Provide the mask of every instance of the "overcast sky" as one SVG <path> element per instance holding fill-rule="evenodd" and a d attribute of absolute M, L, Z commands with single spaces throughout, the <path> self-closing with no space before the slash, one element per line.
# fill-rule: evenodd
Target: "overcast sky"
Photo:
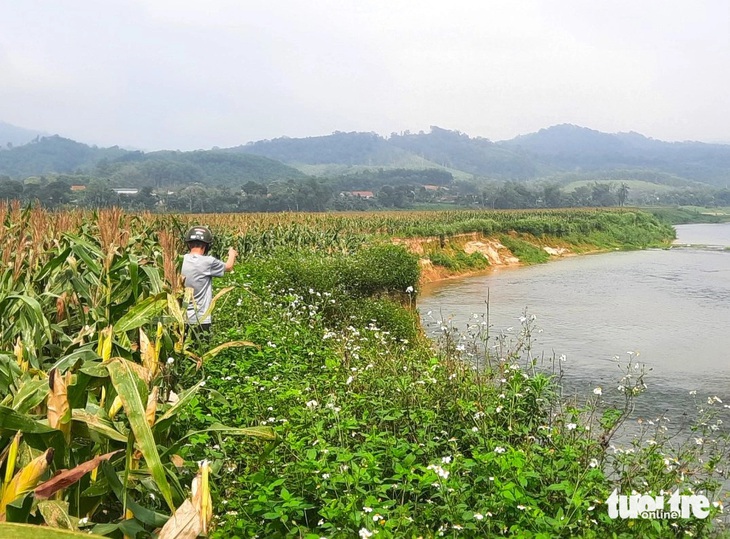
<path fill-rule="evenodd" d="M 561 123 L 570 123 L 608 132 L 634 131 L 662 140 L 730 141 L 730 2 L 726 0 L 439 0 L 56 0 L 0 0 L 0 121 L 57 134 L 88 143 L 155 149 L 189 149 L 233 146 L 265 138 L 327 135 L 334 131 L 415 132 L 437 126 L 499 141 Z"/>

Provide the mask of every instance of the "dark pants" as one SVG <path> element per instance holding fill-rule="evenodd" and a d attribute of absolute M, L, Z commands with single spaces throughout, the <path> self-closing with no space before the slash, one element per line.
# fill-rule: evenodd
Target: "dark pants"
<path fill-rule="evenodd" d="M 186 334 L 190 336 L 194 342 L 203 344 L 207 343 L 210 337 L 211 331 L 211 326 L 210 322 L 205 324 L 192 324 L 186 325 Z"/>

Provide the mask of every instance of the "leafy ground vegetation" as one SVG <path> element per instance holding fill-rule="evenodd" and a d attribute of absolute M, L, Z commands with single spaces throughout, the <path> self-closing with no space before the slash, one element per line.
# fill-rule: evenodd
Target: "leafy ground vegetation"
<path fill-rule="evenodd" d="M 17 207 L 0 207 L 0 443 L 3 481 L 0 508 L 0 534 L 28 534 L 25 524 L 47 525 L 31 532 L 40 538 L 59 527 L 117 537 L 185 537 L 208 531 L 215 537 L 612 537 L 710 536 L 721 510 L 718 490 L 728 458 L 720 433 L 722 404 L 710 397 L 692 440 L 681 444 L 669 438 L 661 418 L 630 446 L 618 447 L 612 438 L 644 388 L 641 367 L 629 365 L 621 382 L 621 402 L 604 401 L 602 388 L 589 388 L 583 401 L 564 401 L 559 392 L 560 359 L 553 370 L 535 362 L 530 345 L 533 320 L 525 314 L 522 336 L 512 342 L 489 335 L 489 321 L 479 316 L 461 334 L 444 322 L 439 348 L 423 336 L 415 309 L 419 275 L 418 259 L 386 238 L 485 231 L 541 238 L 549 234 L 595 248 L 639 247 L 666 242 L 672 230 L 638 212 L 494 213 L 368 215 L 359 222 L 349 216 L 286 215 L 263 219 L 211 216 L 222 249 L 233 243 L 245 255 L 233 274 L 223 280 L 214 314 L 215 332 L 206 343 L 185 336 L 180 307 L 184 293 L 177 278 L 181 232 L 187 221 L 117 212 L 51 214 Z M 615 488 L 621 493 L 704 492 L 715 502 L 708 519 L 610 520 L 604 503 Z M 181 535 L 184 523 L 191 524 L 191 535 Z"/>

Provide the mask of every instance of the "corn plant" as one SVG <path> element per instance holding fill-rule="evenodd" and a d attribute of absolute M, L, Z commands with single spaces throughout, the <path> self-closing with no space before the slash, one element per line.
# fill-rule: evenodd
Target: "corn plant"
<path fill-rule="evenodd" d="M 179 472 L 187 466 L 173 451 L 189 435 L 178 430 L 175 418 L 203 388 L 203 381 L 174 395 L 167 382 L 168 358 L 196 367 L 223 349 L 248 343 L 226 343 L 204 353 L 190 349 L 181 302 L 183 292 L 178 279 L 176 245 L 169 230 L 155 229 L 145 216 L 128 216 L 114 209 L 92 214 L 51 214 L 38 209 L 23 209 L 17 206 L 0 207 L 0 314 L 0 463 L 4 470 L 0 501 L 0 522 L 43 523 L 53 527 L 132 537 L 163 528 L 172 514 L 176 523 L 183 517 L 178 511 L 199 515 L 200 533 L 208 529 L 207 469 L 190 502 Z M 214 431 L 273 439 L 273 432 L 267 427 L 229 429 L 218 424 Z M 167 535 L 180 532 L 174 523 L 168 526 Z"/>

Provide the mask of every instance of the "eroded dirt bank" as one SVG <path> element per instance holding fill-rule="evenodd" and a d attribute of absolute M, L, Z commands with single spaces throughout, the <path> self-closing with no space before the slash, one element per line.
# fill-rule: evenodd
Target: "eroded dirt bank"
<path fill-rule="evenodd" d="M 412 253 L 418 256 L 421 267 L 421 274 L 420 283 L 423 284 L 473 274 L 482 273 L 496 267 L 506 267 L 523 265 L 522 261 L 496 237 L 483 235 L 478 233 L 471 233 L 447 237 L 397 238 L 392 241 L 396 244 L 403 245 Z M 467 255 L 472 255 L 476 253 L 484 258 L 486 262 L 483 267 L 462 267 L 457 269 L 449 268 L 433 262 L 431 258 L 437 253 L 456 253 L 460 251 Z M 527 242 L 544 251 L 551 258 L 559 258 L 576 254 L 568 245 L 556 239 L 539 239 L 529 236 L 520 235 L 520 239 Z"/>

